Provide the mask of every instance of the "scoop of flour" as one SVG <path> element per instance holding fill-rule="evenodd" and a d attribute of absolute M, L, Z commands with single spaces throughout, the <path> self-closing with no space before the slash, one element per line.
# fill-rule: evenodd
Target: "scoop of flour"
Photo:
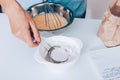
<path fill-rule="evenodd" d="M 61 46 L 57 47 L 54 47 L 54 48 L 51 53 L 50 57 L 55 61 L 61 62 L 66 61 L 70 58 L 71 54 L 70 56 L 71 49 L 70 49 L 66 47 Z"/>
<path fill-rule="evenodd" d="M 77 45 L 80 43 L 77 43 L 74 39 L 70 38 L 66 38 L 66 36 L 64 40 L 64 37 L 62 37 L 58 36 L 60 37 L 48 38 L 47 38 L 45 42 L 47 42 L 45 43 L 49 45 L 49 49 L 51 49 L 53 50 L 50 50 L 50 55 L 49 53 L 48 55 L 49 51 L 49 50 L 45 51 L 48 52 L 48 54 L 47 52 L 45 58 L 44 56 L 45 60 L 46 60 L 50 62 L 54 62 L 58 63 L 69 62 L 75 59 L 75 57 L 79 54 L 80 46 L 83 46 L 81 45 Z M 55 49 L 50 48 L 52 47 Z"/>

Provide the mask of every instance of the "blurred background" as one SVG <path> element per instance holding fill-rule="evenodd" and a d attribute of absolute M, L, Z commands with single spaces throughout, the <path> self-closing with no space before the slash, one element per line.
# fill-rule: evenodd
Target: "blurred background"
<path fill-rule="evenodd" d="M 109 4 L 115 0 L 87 0 L 87 11 L 86 18 L 91 19 L 102 19 L 105 11 L 107 10 Z M 34 0 L 34 3 L 33 2 L 32 0 L 28 0 L 30 1 L 26 0 L 22 1 L 24 0 L 16 0 L 21 3 L 24 8 L 27 9 L 28 7 L 29 6 L 33 4 L 38 3 L 43 1 L 41 0 Z"/>
<path fill-rule="evenodd" d="M 86 18 L 98 19 L 102 19 L 105 11 L 106 11 L 110 3 L 114 1 L 115 0 L 87 0 L 87 11 Z"/>
<path fill-rule="evenodd" d="M 87 11 L 86 18 L 89 19 L 102 19 L 105 11 L 106 11 L 110 3 L 114 1 L 112 0 L 87 0 Z M 26 9 L 29 8 L 27 7 L 33 4 L 39 3 L 43 1 L 41 0 L 34 0 L 34 3 L 33 2 L 32 0 L 27 1 L 29 0 L 16 0 L 21 3 L 20 4 Z M 1 12 L 1 8 L 0 10 Z"/>

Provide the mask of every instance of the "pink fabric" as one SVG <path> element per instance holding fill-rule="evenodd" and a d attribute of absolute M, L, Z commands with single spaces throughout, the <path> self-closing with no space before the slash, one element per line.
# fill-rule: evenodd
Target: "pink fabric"
<path fill-rule="evenodd" d="M 120 45 L 120 17 L 118 17 L 114 15 L 110 12 L 110 9 L 109 9 L 105 12 L 103 20 L 100 26 L 98 33 L 98 35 L 100 38 L 104 43 L 107 47 L 111 47 Z"/>

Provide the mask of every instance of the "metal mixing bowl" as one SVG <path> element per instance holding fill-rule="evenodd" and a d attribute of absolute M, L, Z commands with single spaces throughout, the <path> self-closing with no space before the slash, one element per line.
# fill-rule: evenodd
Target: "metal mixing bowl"
<path fill-rule="evenodd" d="M 66 27 L 72 23 L 74 18 L 73 16 L 73 12 L 68 8 L 63 6 L 63 5 L 56 3 L 49 3 L 50 7 L 52 8 L 53 12 L 58 13 L 58 14 L 66 19 L 68 23 L 64 26 L 60 28 L 57 28 L 53 30 L 39 30 L 42 31 L 53 31 L 61 29 Z M 45 10 L 46 3 L 39 3 L 34 5 L 33 5 L 28 8 L 27 10 L 33 18 L 38 15 L 41 14 L 49 13 L 47 12 L 49 11 Z"/>

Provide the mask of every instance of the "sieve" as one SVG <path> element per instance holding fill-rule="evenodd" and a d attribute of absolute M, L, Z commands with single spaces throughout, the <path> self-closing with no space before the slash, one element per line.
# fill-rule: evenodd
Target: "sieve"
<path fill-rule="evenodd" d="M 52 46 L 48 43 L 46 43 L 48 42 L 44 40 L 45 44 L 48 44 L 46 45 L 50 48 L 48 48 L 43 45 L 42 45 L 46 50 L 47 53 L 45 57 L 45 60 L 49 61 L 47 62 L 58 63 L 56 64 L 67 62 L 69 60 L 70 54 L 69 56 L 70 50 L 69 49 L 60 45 L 56 45 Z"/>

